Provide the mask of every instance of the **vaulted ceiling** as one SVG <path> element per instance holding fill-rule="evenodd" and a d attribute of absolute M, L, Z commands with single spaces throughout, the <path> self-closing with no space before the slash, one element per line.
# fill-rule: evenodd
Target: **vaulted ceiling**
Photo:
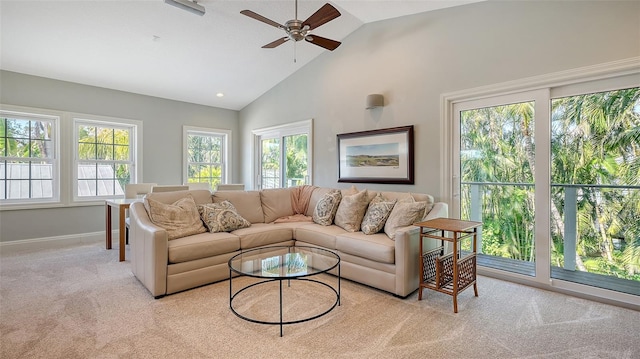
<path fill-rule="evenodd" d="M 319 55 L 331 56 L 331 52 L 306 42 L 288 42 L 273 49 L 263 49 L 262 46 L 285 35 L 283 31 L 240 14 L 241 10 L 248 9 L 281 24 L 295 18 L 295 0 L 276 1 L 202 0 L 198 3 L 206 8 L 206 15 L 199 16 L 169 5 L 162 0 L 99 0 L 65 1 L 56 0 L 20 1 L 0 0 L 0 69 L 153 96 L 230 109 L 238 111 Z M 342 13 L 340 17 L 314 30 L 313 34 L 341 41 L 365 23 L 475 2 L 480 0 L 428 0 L 412 1 L 339 0 L 330 2 Z M 305 20 L 327 1 L 300 0 L 298 4 L 298 19 Z"/>

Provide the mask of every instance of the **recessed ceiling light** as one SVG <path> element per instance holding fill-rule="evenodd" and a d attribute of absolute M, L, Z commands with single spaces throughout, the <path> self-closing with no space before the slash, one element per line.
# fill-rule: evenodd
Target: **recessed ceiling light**
<path fill-rule="evenodd" d="M 224 95 L 224 93 L 220 92 L 215 95 L 218 97 L 223 97 Z"/>

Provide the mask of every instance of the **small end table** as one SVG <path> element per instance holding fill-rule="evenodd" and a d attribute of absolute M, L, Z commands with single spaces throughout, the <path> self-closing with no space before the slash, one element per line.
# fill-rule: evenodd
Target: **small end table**
<path fill-rule="evenodd" d="M 106 222 L 105 226 L 106 234 L 106 249 L 112 249 L 112 207 L 115 207 L 119 209 L 119 262 L 125 261 L 125 238 L 126 226 L 125 222 L 126 216 L 126 212 L 129 208 L 131 204 L 140 199 L 111 199 L 105 201 L 105 206 Z"/>
<path fill-rule="evenodd" d="M 478 228 L 483 224 L 479 222 L 467 221 L 449 218 L 437 218 L 414 224 L 420 227 L 420 273 L 419 296 L 418 300 L 422 300 L 422 293 L 424 288 L 430 289 L 451 295 L 453 299 L 454 313 L 457 313 L 457 296 L 460 292 L 473 285 L 475 297 L 478 296 L 476 277 L 476 260 Z M 429 238 L 440 240 L 440 246 L 434 249 L 423 252 L 423 238 Z M 471 252 L 461 257 L 459 242 L 471 236 Z M 453 252 L 445 254 L 444 241 L 453 243 Z"/>

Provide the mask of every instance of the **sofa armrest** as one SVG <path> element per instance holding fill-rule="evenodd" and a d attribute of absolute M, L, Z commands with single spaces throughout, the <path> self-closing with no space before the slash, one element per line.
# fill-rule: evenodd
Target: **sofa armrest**
<path fill-rule="evenodd" d="M 419 253 L 419 227 L 413 226 L 406 226 L 396 230 L 394 239 L 395 245 L 396 285 L 395 294 L 402 297 L 407 296 L 417 289 L 419 284 L 418 272 L 419 270 L 418 263 Z"/>
<path fill-rule="evenodd" d="M 130 215 L 130 224 L 129 241 L 130 245 L 132 270 L 134 274 L 138 279 L 151 293 L 155 298 L 166 294 L 167 285 L 168 257 L 168 234 L 163 228 L 159 227 L 152 223 L 142 202 L 134 202 L 130 207 L 129 211 Z"/>
<path fill-rule="evenodd" d="M 419 252 L 420 228 L 416 226 L 411 225 L 403 227 L 397 229 L 394 236 L 395 244 L 396 284 L 396 295 L 402 296 L 406 296 L 412 293 L 419 285 L 419 266 L 420 254 Z M 423 221 L 434 218 L 444 217 L 448 217 L 448 204 L 441 202 L 436 202 L 431 211 L 422 218 Z"/>

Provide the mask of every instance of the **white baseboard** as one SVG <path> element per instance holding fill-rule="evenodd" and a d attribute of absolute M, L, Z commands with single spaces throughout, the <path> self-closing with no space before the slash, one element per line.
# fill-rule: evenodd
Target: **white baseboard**
<path fill-rule="evenodd" d="M 31 239 L 0 242 L 0 251 L 4 254 L 9 254 L 19 252 L 48 249 L 55 249 L 79 245 L 94 244 L 100 242 L 105 242 L 105 234 L 103 230 L 99 232 L 85 233 L 68 235 L 47 237 Z M 113 237 L 117 243 L 118 234 L 116 230 Z"/>

